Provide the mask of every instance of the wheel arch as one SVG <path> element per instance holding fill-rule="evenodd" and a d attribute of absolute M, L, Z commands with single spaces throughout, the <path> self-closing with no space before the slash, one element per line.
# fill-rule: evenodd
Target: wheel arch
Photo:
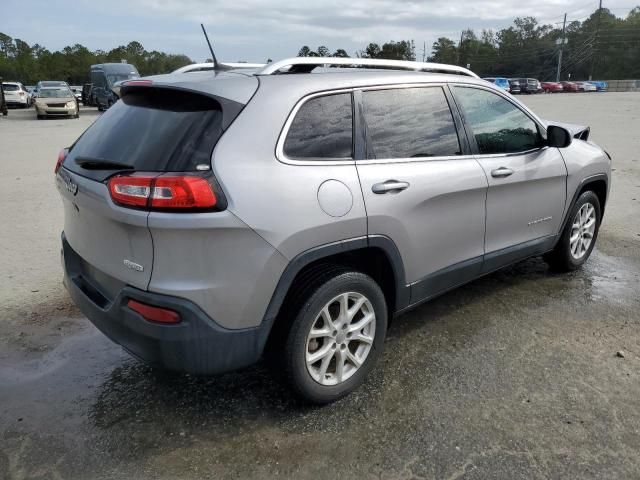
<path fill-rule="evenodd" d="M 590 176 L 583 179 L 574 192 L 573 197 L 565 212 L 564 216 L 558 236 L 559 239 L 569 219 L 569 215 L 580 196 L 586 191 L 593 191 L 598 197 L 600 203 L 601 217 L 603 216 L 607 199 L 609 178 L 605 173 Z"/>
<path fill-rule="evenodd" d="M 608 184 L 607 183 L 606 176 L 602 174 L 602 177 L 595 178 L 583 184 L 579 190 L 574 201 L 574 205 L 577 198 L 581 195 L 586 191 L 593 191 L 598 198 L 600 205 L 601 212 L 601 216 L 603 216 L 605 210 L 605 206 L 607 199 Z"/>
<path fill-rule="evenodd" d="M 394 242 L 388 237 L 380 235 L 353 238 L 316 247 L 301 253 L 292 259 L 282 274 L 268 306 L 261 325 L 265 344 L 273 344 L 275 339 L 290 322 L 290 318 L 283 314 L 292 298 L 296 285 L 309 272 L 329 266 L 345 266 L 369 275 L 377 281 L 385 295 L 390 315 L 408 306 L 410 298 L 410 288 L 406 283 L 404 266 L 399 252 Z"/>

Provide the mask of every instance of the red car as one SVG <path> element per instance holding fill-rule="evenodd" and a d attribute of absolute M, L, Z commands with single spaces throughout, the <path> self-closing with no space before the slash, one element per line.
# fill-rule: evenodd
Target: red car
<path fill-rule="evenodd" d="M 565 92 L 578 92 L 579 88 L 577 84 L 573 82 L 563 81 L 564 82 L 560 82 Z"/>
<path fill-rule="evenodd" d="M 551 93 L 560 92 L 564 91 L 564 88 L 562 84 L 558 82 L 541 82 L 541 86 L 542 90 L 546 93 Z"/>

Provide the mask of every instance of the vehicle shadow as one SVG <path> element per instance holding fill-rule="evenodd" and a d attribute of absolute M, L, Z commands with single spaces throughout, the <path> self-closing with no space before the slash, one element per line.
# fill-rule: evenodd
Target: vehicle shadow
<path fill-rule="evenodd" d="M 383 357 L 364 385 L 351 395 L 333 404 L 322 407 L 310 405 L 294 397 L 274 373 L 262 363 L 246 369 L 216 377 L 203 378 L 161 372 L 137 362 L 131 361 L 117 367 L 99 387 L 97 395 L 89 410 L 90 421 L 100 430 L 124 435 L 138 424 L 154 424 L 173 434 L 184 430 L 206 436 L 235 435 L 244 426 L 275 425 L 297 432 L 310 422 L 317 422 L 318 428 L 343 429 L 362 419 L 355 413 L 365 404 L 368 412 L 378 412 L 381 416 L 389 409 L 428 392 L 431 384 L 444 381 L 438 375 L 455 375 L 445 359 L 461 354 L 466 347 L 483 338 L 485 331 L 504 310 L 518 308 L 504 300 L 514 288 L 527 292 L 539 302 L 541 290 L 556 291 L 543 297 L 550 301 L 571 286 L 570 277 L 553 274 L 540 259 L 532 259 L 475 281 L 423 305 L 395 320 L 390 326 Z"/>

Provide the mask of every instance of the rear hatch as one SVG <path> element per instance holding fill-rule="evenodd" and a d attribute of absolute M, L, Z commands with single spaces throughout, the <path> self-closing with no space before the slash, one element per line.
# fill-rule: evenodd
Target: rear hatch
<path fill-rule="evenodd" d="M 211 171 L 211 154 L 216 143 L 233 117 L 239 113 L 242 105 L 209 95 L 172 88 L 151 86 L 150 82 L 138 81 L 140 85 L 123 89 L 123 98 L 93 123 L 59 160 L 56 177 L 64 208 L 64 233 L 66 240 L 81 262 L 83 279 L 99 290 L 106 285 L 128 284 L 141 289 L 148 287 L 153 265 L 153 242 L 147 223 L 149 212 L 155 209 L 180 212 L 185 210 L 186 203 L 177 204 L 173 180 L 188 177 L 211 186 L 212 191 L 222 197 Z M 219 208 L 225 204 L 219 197 L 216 205 L 191 205 L 190 212 L 200 207 Z"/>
<path fill-rule="evenodd" d="M 4 94 L 6 99 L 14 100 L 18 100 L 20 98 L 19 93 L 21 91 L 19 86 L 14 84 L 3 84 L 3 88 Z"/>

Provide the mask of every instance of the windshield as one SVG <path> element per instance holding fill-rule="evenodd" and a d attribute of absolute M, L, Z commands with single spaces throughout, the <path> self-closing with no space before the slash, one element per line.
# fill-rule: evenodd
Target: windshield
<path fill-rule="evenodd" d="M 20 87 L 18 85 L 14 84 L 7 84 L 3 83 L 3 90 L 6 91 L 16 91 L 20 90 Z"/>
<path fill-rule="evenodd" d="M 111 74 L 107 75 L 107 79 L 110 86 L 113 86 L 113 84 L 119 81 L 127 80 L 128 79 L 139 78 L 139 74 L 135 73 L 130 73 L 128 74 Z"/>
<path fill-rule="evenodd" d="M 51 88 L 43 89 L 39 91 L 39 97 L 46 98 L 64 98 L 72 96 L 71 92 L 65 88 L 59 88 L 55 89 Z"/>

